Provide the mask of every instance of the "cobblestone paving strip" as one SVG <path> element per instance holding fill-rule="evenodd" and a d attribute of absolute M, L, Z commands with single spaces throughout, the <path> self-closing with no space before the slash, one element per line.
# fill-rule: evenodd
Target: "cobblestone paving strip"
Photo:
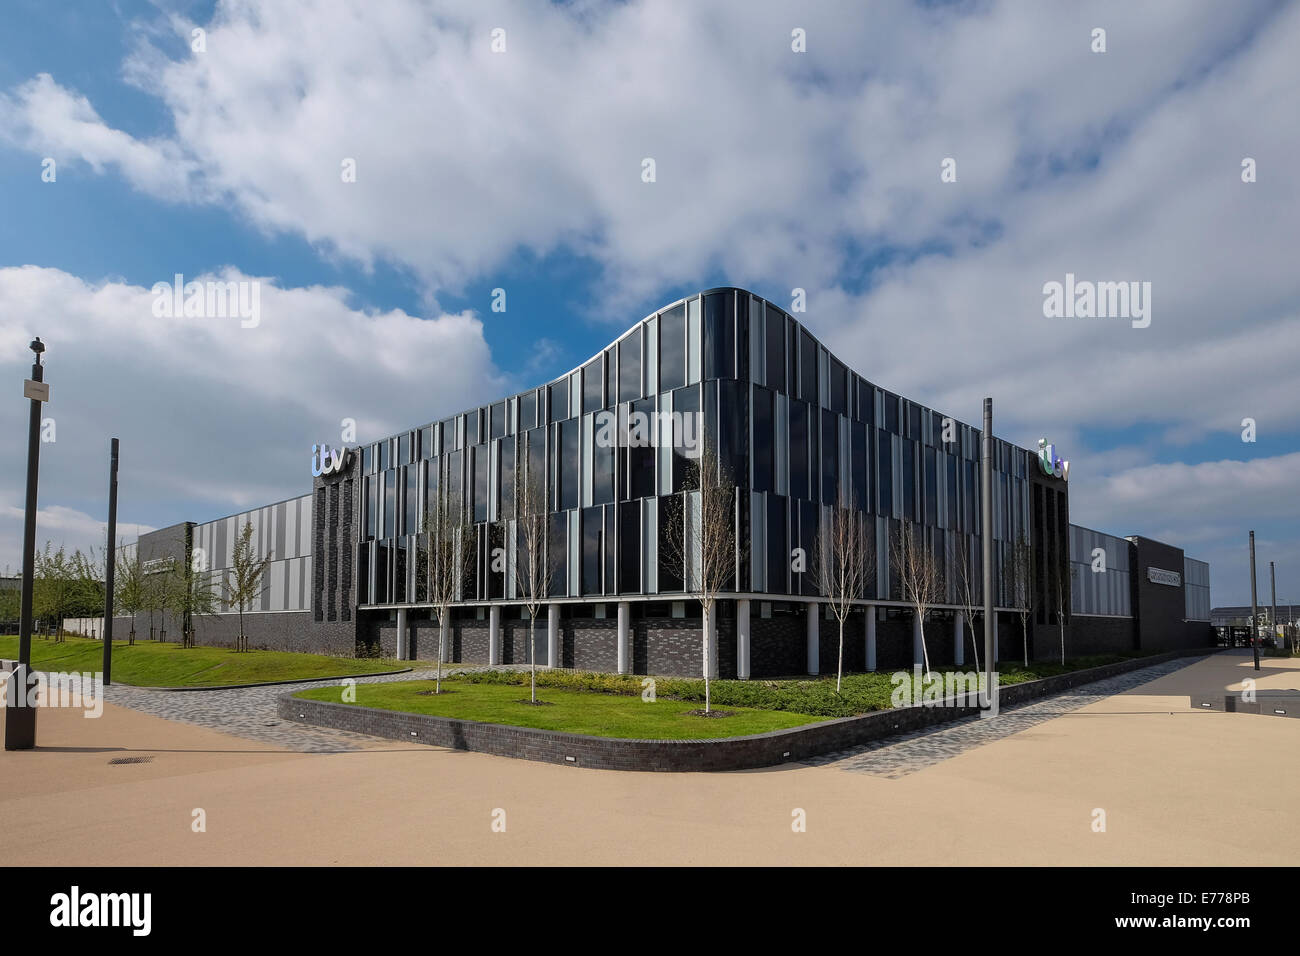
<path fill-rule="evenodd" d="M 897 780 L 975 748 L 1010 736 L 1096 702 L 1100 699 L 1128 691 L 1203 659 L 1199 657 L 1184 657 L 1088 684 L 1055 695 L 1012 707 L 1002 708 L 995 718 L 968 717 L 934 728 L 913 731 L 853 748 L 829 753 L 802 761 L 806 765 L 825 766 L 850 772 L 871 774 Z"/>
<path fill-rule="evenodd" d="M 379 738 L 351 732 L 283 722 L 277 714 L 277 702 L 280 697 L 309 687 L 339 685 L 340 679 L 307 681 L 278 685 L 180 693 L 115 684 L 105 688 L 105 701 L 159 717 L 194 724 L 236 736 L 272 744 L 291 751 L 311 753 L 333 753 L 358 750 L 377 745 Z M 355 678 L 357 683 L 370 683 L 435 679 L 435 670 L 415 670 L 407 673 Z M 522 665 L 496 667 L 460 667 L 442 670 L 444 679 L 456 673 L 495 669 L 527 669 Z"/>

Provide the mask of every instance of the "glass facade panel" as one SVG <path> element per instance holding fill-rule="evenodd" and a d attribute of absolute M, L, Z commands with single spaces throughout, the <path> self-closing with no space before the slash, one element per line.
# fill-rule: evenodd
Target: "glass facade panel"
<path fill-rule="evenodd" d="M 768 593 L 788 593 L 788 581 L 791 559 L 787 535 L 787 520 L 788 498 L 776 495 L 768 495 L 767 500 L 767 587 Z"/>
<path fill-rule="evenodd" d="M 550 596 L 563 596 L 567 594 L 568 569 L 568 512 L 551 514 L 548 539 L 548 552 L 553 571 L 550 589 Z"/>
<path fill-rule="evenodd" d="M 809 475 L 809 409 L 807 405 L 792 398 L 789 403 L 789 430 L 790 478 L 789 489 L 791 498 L 804 499 L 809 497 L 811 490 Z"/>
<path fill-rule="evenodd" d="M 711 294 L 704 296 L 704 378 L 734 378 L 736 348 L 733 292 Z"/>
<path fill-rule="evenodd" d="M 401 465 L 406 465 L 411 461 L 410 446 L 410 438 L 409 433 L 402 433 L 398 438 L 398 456 L 396 464 Z"/>
<path fill-rule="evenodd" d="M 619 384 L 617 396 L 619 402 L 628 402 L 642 397 L 641 379 L 641 333 L 639 329 L 619 343 Z"/>
<path fill-rule="evenodd" d="M 418 532 L 418 511 L 420 498 L 418 485 L 419 465 L 410 465 L 405 468 L 405 520 L 401 534 L 412 534 Z"/>
<path fill-rule="evenodd" d="M 490 408 L 490 430 L 489 439 L 495 439 L 504 436 L 506 432 L 506 406 L 505 402 L 499 402 L 494 404 Z"/>
<path fill-rule="evenodd" d="M 756 385 L 753 389 L 754 442 L 753 469 L 753 491 L 770 492 L 775 491 L 774 478 L 774 467 L 773 442 L 775 425 L 774 408 L 775 395 L 771 390 Z"/>
<path fill-rule="evenodd" d="M 877 512 L 882 515 L 893 516 L 893 469 L 892 438 L 891 434 L 879 429 L 876 433 L 877 439 L 876 473 L 877 501 Z"/>
<path fill-rule="evenodd" d="M 618 504 L 618 579 L 617 592 L 622 593 L 640 593 L 642 589 L 641 578 L 641 503 L 636 500 Z"/>
<path fill-rule="evenodd" d="M 628 468 L 629 474 L 629 495 L 633 498 L 649 497 L 655 495 L 655 468 L 658 427 L 654 399 L 644 399 L 630 404 Z"/>
<path fill-rule="evenodd" d="M 569 419 L 559 424 L 559 445 L 556 456 L 559 491 L 559 507 L 563 509 L 577 508 L 580 498 L 580 432 L 578 419 Z"/>
<path fill-rule="evenodd" d="M 511 439 L 499 440 L 499 482 L 498 517 L 503 520 L 515 517 L 516 453 L 515 441 Z"/>
<path fill-rule="evenodd" d="M 850 414 L 848 399 L 848 372 L 846 367 L 836 359 L 830 359 L 830 406 L 833 411 L 842 415 Z"/>
<path fill-rule="evenodd" d="M 569 407 L 569 388 L 567 378 L 550 386 L 550 422 L 556 422 L 564 420 L 570 417 Z"/>
<path fill-rule="evenodd" d="M 597 358 L 582 368 L 583 393 L 582 406 L 583 413 L 593 412 L 603 407 L 603 398 L 604 376 L 601 359 Z"/>
<path fill-rule="evenodd" d="M 666 391 L 684 386 L 686 381 L 685 328 L 685 305 L 680 305 L 663 313 L 659 318 L 659 391 Z"/>
<path fill-rule="evenodd" d="M 471 463 L 473 470 L 473 514 L 475 522 L 482 522 L 487 520 L 489 516 L 490 489 L 489 485 L 490 475 L 490 457 L 488 446 L 478 446 L 471 449 Z"/>
<path fill-rule="evenodd" d="M 800 329 L 799 361 L 800 365 L 799 398 L 803 401 L 813 404 L 817 404 L 819 400 L 817 371 L 818 365 L 818 350 L 816 342 L 808 332 Z"/>
<path fill-rule="evenodd" d="M 531 390 L 521 394 L 518 399 L 519 415 L 519 431 L 525 431 L 537 426 L 537 393 Z"/>
<path fill-rule="evenodd" d="M 391 539 L 395 536 L 396 530 L 397 504 L 396 498 L 397 494 L 396 473 L 392 470 L 388 470 L 383 473 L 384 487 L 384 533 L 383 537 Z"/>
<path fill-rule="evenodd" d="M 839 483 L 839 418 L 834 412 L 823 409 L 821 413 L 821 445 L 819 454 L 821 486 L 821 500 L 823 504 L 831 505 L 838 504 L 837 495 L 837 487 Z"/>
<path fill-rule="evenodd" d="M 703 437 L 701 433 L 701 423 L 700 390 L 698 385 L 675 390 L 672 395 L 673 407 L 673 429 L 672 468 L 673 488 L 675 492 L 687 487 L 693 473 Z"/>
<path fill-rule="evenodd" d="M 786 366 L 786 330 L 786 316 L 767 305 L 766 310 L 766 385 L 776 391 L 784 393 L 787 391 L 785 382 Z"/>
<path fill-rule="evenodd" d="M 581 590 L 583 595 L 603 594 L 602 579 L 604 531 L 603 526 L 603 509 L 599 507 L 592 507 L 581 510 L 582 534 Z"/>
<path fill-rule="evenodd" d="M 674 556 L 680 556 L 683 549 L 684 535 L 682 520 L 682 497 L 677 495 L 670 498 L 666 496 L 660 499 L 659 516 L 659 555 L 658 580 L 660 592 L 677 592 L 683 589 L 683 569 L 678 561 L 673 560 Z"/>

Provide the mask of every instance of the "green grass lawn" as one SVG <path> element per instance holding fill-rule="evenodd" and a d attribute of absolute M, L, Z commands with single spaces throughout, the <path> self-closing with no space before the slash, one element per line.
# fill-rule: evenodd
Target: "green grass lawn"
<path fill-rule="evenodd" d="M 112 656 L 112 680 L 116 683 L 161 687 L 182 687 L 257 683 L 270 681 L 350 676 L 397 670 L 410 665 L 389 660 L 344 658 L 302 653 L 256 650 L 238 654 L 230 649 L 201 646 L 183 649 L 178 643 L 139 641 L 131 647 L 124 641 L 114 640 Z M 63 643 L 32 636 L 32 664 L 34 669 L 55 672 L 97 672 L 102 670 L 103 642 L 69 635 Z M 16 658 L 18 649 L 17 635 L 0 636 L 0 658 Z"/>
<path fill-rule="evenodd" d="M 459 679 L 442 681 L 443 695 L 422 694 L 433 689 L 433 681 L 407 681 L 356 685 L 356 705 L 376 708 L 604 737 L 631 739 L 709 739 L 761 733 L 816 722 L 824 718 L 791 712 L 735 707 L 718 708 L 732 712 L 731 716 L 706 718 L 688 713 L 702 706 L 696 702 L 660 698 L 651 704 L 636 696 L 539 687 L 538 698 L 548 703 L 540 706 L 529 705 L 526 675 L 523 684 L 474 682 Z M 325 687 L 300 692 L 294 696 L 323 701 L 341 702 L 341 687 Z"/>
<path fill-rule="evenodd" d="M 895 685 L 892 671 L 844 674 L 841 691 L 836 694 L 834 674 L 780 679 L 720 680 L 711 681 L 711 700 L 713 707 L 744 707 L 822 717 L 846 717 L 891 708 Z M 635 696 L 642 694 L 642 676 L 555 670 L 537 672 L 538 687 Z M 998 662 L 997 669 L 1000 687 L 1115 662 L 1142 654 L 1084 656 L 1065 663 L 1033 662 L 1027 667 L 1012 661 Z M 704 700 L 704 682 L 699 678 L 655 677 L 656 693 L 659 698 L 673 698 L 698 704 Z M 477 672 L 458 676 L 458 680 L 478 684 L 528 684 L 527 672 Z M 955 668 L 936 668 L 935 673 L 942 673 Z"/>

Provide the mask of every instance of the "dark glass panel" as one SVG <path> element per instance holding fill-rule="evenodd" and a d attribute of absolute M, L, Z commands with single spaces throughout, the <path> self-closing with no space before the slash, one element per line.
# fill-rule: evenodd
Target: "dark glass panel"
<path fill-rule="evenodd" d="M 707 294 L 703 300 L 704 350 L 704 378 L 735 378 L 735 341 L 734 294 L 730 292 Z"/>
<path fill-rule="evenodd" d="M 581 510 L 581 538 L 582 544 L 581 593 L 585 595 L 602 594 L 602 581 L 601 577 L 603 561 L 602 547 L 603 543 L 603 509 L 599 507 L 590 507 Z"/>
<path fill-rule="evenodd" d="M 358 604 L 365 604 L 370 603 L 369 588 L 369 565 L 371 544 L 366 543 L 359 543 L 357 553 L 357 572 L 356 576 L 357 586 L 357 598 Z"/>
<path fill-rule="evenodd" d="M 627 402 L 641 398 L 642 393 L 641 380 L 641 334 L 640 329 L 619 342 L 619 367 L 618 371 L 619 385 L 617 394 L 619 402 Z"/>
<path fill-rule="evenodd" d="M 582 411 L 586 413 L 595 411 L 603 407 L 603 371 L 601 359 L 599 357 L 582 367 Z"/>
<path fill-rule="evenodd" d="M 806 568 L 811 569 L 816 546 L 818 527 L 818 517 L 820 506 L 814 501 L 799 501 L 798 505 L 799 521 L 799 547 L 804 551 Z M 795 593 L 813 595 L 819 593 L 810 570 L 806 570 L 801 573 L 792 575 L 792 579 L 797 586 Z"/>
<path fill-rule="evenodd" d="M 550 422 L 556 422 L 564 420 L 570 416 L 569 407 L 569 382 L 568 377 L 550 386 Z"/>
<path fill-rule="evenodd" d="M 606 380 L 603 407 L 614 407 L 618 401 L 618 389 L 616 351 L 613 347 L 605 351 L 605 370 Z"/>
<path fill-rule="evenodd" d="M 789 463 L 790 471 L 789 490 L 791 499 L 808 499 L 810 492 L 809 469 L 809 437 L 808 406 L 794 398 L 789 401 Z"/>
<path fill-rule="evenodd" d="M 659 318 L 659 373 L 658 386 L 660 391 L 666 391 L 683 386 L 686 381 L 685 346 L 685 305 L 682 304 L 661 314 Z"/>
<path fill-rule="evenodd" d="M 558 453 L 559 507 L 565 509 L 577 507 L 580 499 L 580 436 L 578 419 L 568 419 L 560 424 L 559 429 L 560 436 Z"/>
<path fill-rule="evenodd" d="M 414 464 L 405 467 L 405 520 L 401 534 L 412 534 L 418 531 L 418 520 L 419 490 L 418 486 L 419 474 L 419 466 Z"/>
<path fill-rule="evenodd" d="M 673 458 L 672 471 L 674 491 L 680 491 L 690 483 L 694 486 L 693 474 L 703 439 L 701 432 L 702 418 L 700 404 L 700 390 L 697 385 L 678 389 L 673 392 Z"/>
<path fill-rule="evenodd" d="M 409 463 L 411 459 L 410 448 L 410 438 L 409 433 L 402 433 L 398 438 L 398 452 L 396 465 L 404 465 Z"/>
<path fill-rule="evenodd" d="M 418 457 L 426 459 L 430 458 L 434 455 L 433 440 L 433 426 L 427 426 L 419 430 L 419 444 Z"/>
<path fill-rule="evenodd" d="M 592 451 L 592 499 L 595 504 L 611 503 L 614 499 L 615 460 L 617 452 L 617 417 L 614 411 L 603 410 L 594 416 Z"/>
<path fill-rule="evenodd" d="M 501 438 L 506 432 L 506 406 L 505 402 L 499 402 L 494 404 L 490 408 L 490 432 L 489 437 L 492 439 Z"/>
<path fill-rule="evenodd" d="M 846 415 L 850 414 L 848 399 L 847 367 L 833 357 L 829 362 L 830 384 L 830 406 L 832 410 L 840 414 Z"/>
<path fill-rule="evenodd" d="M 649 497 L 655 495 L 655 477 L 657 433 L 658 426 L 654 399 L 649 398 L 631 403 L 630 410 L 628 468 L 629 472 L 629 493 L 632 498 Z"/>
<path fill-rule="evenodd" d="M 768 387 L 778 392 L 787 393 L 785 378 L 786 372 L 786 317 L 769 305 L 766 308 L 766 382 Z"/>
<path fill-rule="evenodd" d="M 823 409 L 821 413 L 821 447 L 820 452 L 821 498 L 822 504 L 833 505 L 839 504 L 836 496 L 839 474 L 839 441 L 838 416 L 833 412 Z"/>
<path fill-rule="evenodd" d="M 362 447 L 362 475 L 370 475 L 372 470 L 373 457 L 372 446 L 367 445 Z"/>
<path fill-rule="evenodd" d="M 915 441 L 904 437 L 900 442 L 902 486 L 902 516 L 913 521 L 917 520 L 916 495 Z"/>
<path fill-rule="evenodd" d="M 519 395 L 519 423 L 518 427 L 520 431 L 526 431 L 537 425 L 537 395 L 536 391 L 531 390 Z"/>
<path fill-rule="evenodd" d="M 755 386 L 753 390 L 754 440 L 753 460 L 754 464 L 753 487 L 755 491 L 770 492 L 774 490 L 774 458 L 773 454 L 774 434 L 774 393 L 767 388 Z"/>
<path fill-rule="evenodd" d="M 748 420 L 749 400 L 749 385 L 739 381 L 724 381 L 719 384 L 719 403 L 717 429 L 719 448 L 719 464 L 724 476 L 737 487 L 747 488 L 749 484 L 748 473 L 749 424 Z"/>
<path fill-rule="evenodd" d="M 642 589 L 641 580 L 641 504 L 638 500 L 618 504 L 618 593 L 640 593 Z"/>
<path fill-rule="evenodd" d="M 683 549 L 684 534 L 682 520 L 684 506 L 681 495 L 661 497 L 659 503 L 659 545 L 658 590 L 662 593 L 683 591 L 683 568 L 678 560 Z"/>
<path fill-rule="evenodd" d="M 367 537 L 372 539 L 376 537 L 378 533 L 379 500 L 378 491 L 382 478 L 376 474 L 365 478 L 365 485 L 366 529 Z"/>
<path fill-rule="evenodd" d="M 893 512 L 892 498 L 893 492 L 893 454 L 891 433 L 879 429 L 876 433 L 877 439 L 876 471 L 877 509 L 880 515 L 891 516 Z"/>
<path fill-rule="evenodd" d="M 490 490 L 490 456 L 488 446 L 471 448 L 473 475 L 473 521 L 478 522 L 487 521 L 489 512 Z"/>
<path fill-rule="evenodd" d="M 389 466 L 390 448 L 391 441 L 388 438 L 378 443 L 378 462 L 377 466 L 378 470 L 382 472 L 388 470 Z"/>
<path fill-rule="evenodd" d="M 375 560 L 375 590 L 371 603 L 389 603 L 389 549 L 388 544 L 377 544 Z"/>
<path fill-rule="evenodd" d="M 818 349 L 814 339 L 806 330 L 800 330 L 800 384 L 799 397 L 804 401 L 814 405 L 819 403 L 818 377 Z"/>
<path fill-rule="evenodd" d="M 488 597 L 494 599 L 504 598 L 507 568 L 505 557 L 505 525 L 501 523 L 493 523 L 487 526 L 488 534 L 488 544 L 486 577 L 488 585 Z"/>
<path fill-rule="evenodd" d="M 393 602 L 400 603 L 406 601 L 407 563 L 408 550 L 407 545 L 407 540 L 403 538 L 396 542 L 394 551 L 396 565 L 393 582 Z"/>
<path fill-rule="evenodd" d="M 885 392 L 883 401 L 884 409 L 884 427 L 893 434 L 899 434 L 899 397 L 893 393 Z"/>
<path fill-rule="evenodd" d="M 468 413 L 464 416 L 465 422 L 465 442 L 466 446 L 478 444 L 480 440 L 480 417 L 478 409 Z"/>
<path fill-rule="evenodd" d="M 947 520 L 946 527 L 951 530 L 958 530 L 957 479 L 958 457 L 951 455 L 945 455 L 946 480 Z"/>
<path fill-rule="evenodd" d="M 860 422 L 853 422 L 850 426 L 851 460 L 852 502 L 854 509 L 861 511 L 867 511 L 868 469 L 867 426 Z"/>
<path fill-rule="evenodd" d="M 932 526 L 937 523 L 937 468 L 936 449 L 926 446 L 923 450 L 924 458 L 924 520 L 926 524 Z"/>
<path fill-rule="evenodd" d="M 548 548 L 552 573 L 550 596 L 564 596 L 567 592 L 568 570 L 568 513 L 555 513 L 550 516 Z"/>
<path fill-rule="evenodd" d="M 397 490 L 397 476 L 395 470 L 388 470 L 383 473 L 385 502 L 384 513 L 384 538 L 393 538 L 396 532 L 397 504 L 396 500 Z"/>
<path fill-rule="evenodd" d="M 527 454 L 527 467 L 528 475 L 526 480 L 531 484 L 535 476 L 541 476 L 541 481 L 545 482 L 546 427 L 542 426 L 530 430 L 527 434 L 528 449 Z M 551 499 L 546 497 L 547 510 L 553 510 Z"/>
<path fill-rule="evenodd" d="M 501 520 L 513 518 L 515 514 L 516 461 L 515 443 L 514 439 L 504 439 L 499 442 L 499 508 L 498 515 Z"/>
<path fill-rule="evenodd" d="M 769 495 L 767 501 L 767 592 L 774 594 L 788 594 L 788 579 L 790 568 L 790 549 L 788 545 L 787 524 L 788 499 L 778 495 Z"/>

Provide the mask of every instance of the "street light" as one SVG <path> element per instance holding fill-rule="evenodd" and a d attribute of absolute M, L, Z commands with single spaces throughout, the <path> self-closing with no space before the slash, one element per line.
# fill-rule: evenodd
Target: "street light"
<path fill-rule="evenodd" d="M 30 401 L 30 410 L 22 578 L 19 633 L 18 665 L 10 678 L 10 692 L 14 695 L 5 720 L 5 750 L 32 749 L 35 745 L 35 709 L 28 700 L 28 677 L 31 665 L 32 616 L 41 415 L 41 404 L 49 400 L 49 386 L 43 380 L 41 357 L 45 347 L 38 336 L 29 346 L 34 355 L 31 379 L 24 381 L 24 394 Z"/>

